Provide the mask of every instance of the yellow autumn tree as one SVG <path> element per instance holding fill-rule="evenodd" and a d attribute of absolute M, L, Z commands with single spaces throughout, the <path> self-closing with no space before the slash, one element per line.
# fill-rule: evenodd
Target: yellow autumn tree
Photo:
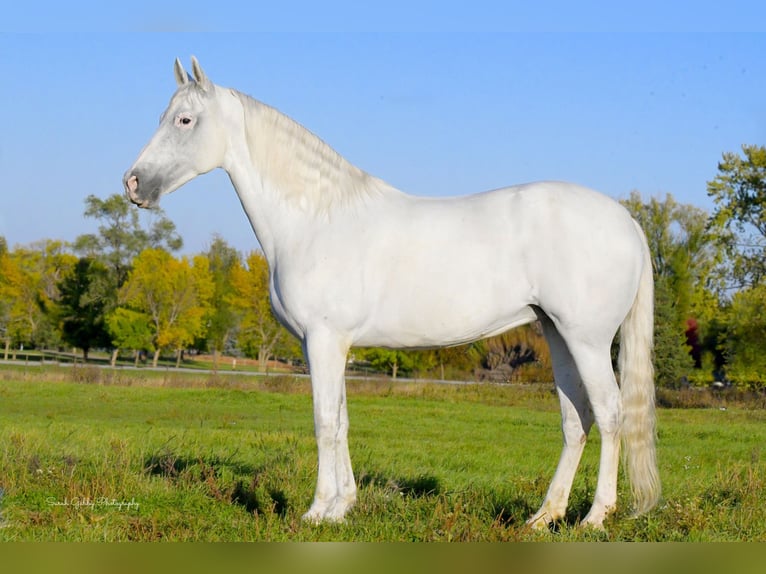
<path fill-rule="evenodd" d="M 272 312 L 269 299 L 269 271 L 266 259 L 261 252 L 253 251 L 248 255 L 244 266 L 237 260 L 230 271 L 232 292 L 228 295 L 228 301 L 239 317 L 238 346 L 246 355 L 256 357 L 262 371 L 266 367 L 268 359 L 273 356 L 275 351 L 280 348 L 288 349 L 296 344 L 294 340 L 275 318 Z M 294 350 L 290 349 L 289 354 L 293 354 Z"/>
<path fill-rule="evenodd" d="M 4 239 L 0 247 L 0 334 L 4 343 L 4 353 L 3 358 L 7 360 L 10 347 L 22 320 L 18 303 L 19 299 L 19 290 L 23 280 L 22 273 L 17 262 L 8 251 Z"/>
<path fill-rule="evenodd" d="M 66 252 L 66 246 L 62 241 L 42 240 L 25 247 L 17 247 L 12 251 L 8 251 L 5 245 L 0 260 L 0 327 L 4 340 L 6 357 L 11 343 L 28 345 L 40 348 L 58 345 L 60 341 L 57 327 L 52 310 L 59 297 L 58 283 L 71 270 L 77 258 Z"/>
<path fill-rule="evenodd" d="M 120 291 L 120 303 L 137 311 L 145 313 L 150 317 L 154 338 L 153 345 L 155 349 L 152 365 L 156 367 L 161 349 L 170 349 L 176 352 L 176 367 L 180 364 L 181 352 L 198 337 L 204 335 L 213 289 L 213 285 L 207 257 L 198 254 L 191 260 L 185 257 L 177 259 L 162 249 L 146 249 L 133 260 L 133 268 Z"/>

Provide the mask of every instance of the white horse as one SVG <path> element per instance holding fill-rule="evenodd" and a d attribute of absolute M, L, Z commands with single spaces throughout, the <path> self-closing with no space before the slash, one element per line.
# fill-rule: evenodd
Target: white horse
<path fill-rule="evenodd" d="M 341 521 L 357 499 L 347 440 L 348 421 L 344 372 L 350 346 L 422 348 L 464 344 L 539 319 L 550 347 L 563 420 L 564 449 L 543 504 L 528 523 L 540 528 L 564 516 L 573 480 L 590 428 L 595 420 L 602 439 L 599 474 L 592 507 L 581 523 L 599 527 L 616 504 L 620 441 L 622 437 L 636 513 L 654 507 L 661 491 L 655 458 L 654 390 L 651 357 L 653 326 L 653 278 L 648 248 L 643 232 L 622 206 L 605 196 L 572 184 L 548 182 L 522 185 L 465 197 L 432 199 L 407 195 L 350 164 L 315 135 L 274 109 L 236 91 L 212 84 L 193 57 L 191 76 L 175 61 L 176 90 L 155 134 L 122 180 L 129 199 L 146 208 L 198 175 L 220 167 L 228 173 L 270 266 L 270 300 L 277 318 L 301 341 L 311 375 L 319 471 L 314 500 L 304 519 Z M 620 361 L 621 387 L 616 383 L 609 348 L 619 328 L 621 335 Z"/>

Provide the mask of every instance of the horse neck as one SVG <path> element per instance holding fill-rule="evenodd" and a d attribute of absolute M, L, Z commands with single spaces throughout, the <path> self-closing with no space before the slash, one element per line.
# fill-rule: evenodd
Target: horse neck
<path fill-rule="evenodd" d="M 340 212 L 357 209 L 360 205 L 385 195 L 395 195 L 399 192 L 351 164 L 316 136 L 291 119 L 272 108 L 238 92 L 230 91 L 235 96 L 237 109 L 232 109 L 230 116 L 232 122 L 240 122 L 234 131 L 238 136 L 232 139 L 232 148 L 226 168 L 266 256 L 272 263 L 282 242 L 289 241 L 291 230 L 301 230 L 301 234 L 314 227 L 312 223 L 332 219 Z"/>

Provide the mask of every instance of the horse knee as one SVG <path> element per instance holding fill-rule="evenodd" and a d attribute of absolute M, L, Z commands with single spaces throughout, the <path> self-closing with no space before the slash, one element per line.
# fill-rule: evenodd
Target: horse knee
<path fill-rule="evenodd" d="M 590 425 L 585 427 L 578 422 L 563 421 L 562 428 L 565 446 L 583 446 L 587 441 Z"/>
<path fill-rule="evenodd" d="M 606 412 L 603 412 L 596 415 L 596 421 L 599 431 L 602 436 L 615 435 L 619 434 L 621 425 L 621 410 L 619 406 Z"/>

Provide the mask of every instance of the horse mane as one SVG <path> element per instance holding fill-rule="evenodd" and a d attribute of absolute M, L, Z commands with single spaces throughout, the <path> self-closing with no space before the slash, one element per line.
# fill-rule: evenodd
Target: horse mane
<path fill-rule="evenodd" d="M 393 188 L 350 163 L 316 135 L 278 110 L 242 93 L 232 90 L 240 100 L 244 109 L 246 138 L 252 163 L 263 179 L 283 196 L 284 200 L 306 210 L 322 213 L 333 207 L 352 204 Z"/>

